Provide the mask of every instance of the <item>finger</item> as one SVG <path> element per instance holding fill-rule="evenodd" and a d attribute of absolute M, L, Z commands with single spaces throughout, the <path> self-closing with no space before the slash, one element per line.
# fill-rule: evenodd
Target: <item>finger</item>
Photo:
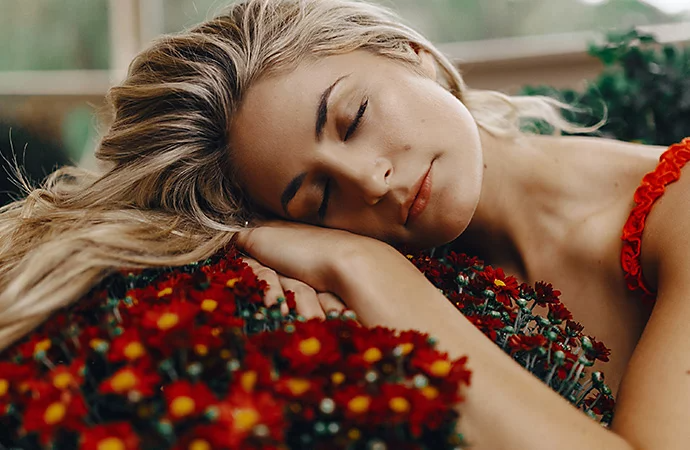
<path fill-rule="evenodd" d="M 308 319 L 315 318 L 325 318 L 325 314 L 320 303 L 315 290 L 306 284 L 294 279 L 280 276 L 280 281 L 284 289 L 294 292 L 297 313 Z"/>
<path fill-rule="evenodd" d="M 263 223 L 262 226 L 238 232 L 235 244 L 239 250 L 246 252 L 258 261 L 284 275 L 304 282 L 322 292 L 334 290 L 334 272 L 341 260 L 338 255 L 356 248 L 372 245 L 384 245 L 380 242 L 344 231 L 282 221 Z"/>
<path fill-rule="evenodd" d="M 273 270 L 262 265 L 254 259 L 244 257 L 243 259 L 253 271 L 258 278 L 265 281 L 267 283 L 268 287 L 264 294 L 264 303 L 266 307 L 270 307 L 278 303 L 278 298 L 285 296 L 278 274 Z"/>
<path fill-rule="evenodd" d="M 346 309 L 346 305 L 335 295 L 329 292 L 322 292 L 317 294 L 322 310 L 327 314 L 332 311 L 337 311 L 335 312 L 342 313 Z"/>

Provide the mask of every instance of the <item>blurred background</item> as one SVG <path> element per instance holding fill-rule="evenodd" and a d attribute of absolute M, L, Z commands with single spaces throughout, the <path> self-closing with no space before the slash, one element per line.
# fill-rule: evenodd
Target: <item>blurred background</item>
<path fill-rule="evenodd" d="M 109 119 L 103 100 L 108 87 L 121 79 L 131 58 L 155 36 L 180 30 L 212 16 L 230 1 L 226 0 L 0 0 L 0 150 L 5 159 L 11 159 L 14 153 L 34 181 L 39 181 L 57 165 L 68 163 L 94 165 L 92 153 L 99 131 L 106 127 Z M 601 63 L 587 54 L 587 44 L 601 38 L 604 30 L 625 30 L 637 25 L 655 35 L 660 42 L 670 43 L 690 41 L 690 0 L 377 0 L 397 11 L 411 24 L 427 35 L 458 63 L 470 86 L 514 92 L 526 84 L 541 84 L 562 88 L 576 88 L 601 72 Z M 2 170 L 0 174 L 0 206 L 12 197 L 13 187 Z"/>

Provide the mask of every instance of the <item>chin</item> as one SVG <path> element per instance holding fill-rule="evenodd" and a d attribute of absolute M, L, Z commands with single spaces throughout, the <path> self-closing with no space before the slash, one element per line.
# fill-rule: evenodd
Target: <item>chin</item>
<path fill-rule="evenodd" d="M 467 208 L 460 208 L 460 211 L 448 212 L 432 221 L 431 226 L 422 232 L 418 237 L 415 247 L 422 249 L 428 249 L 438 247 L 450 243 L 459 237 L 468 227 L 472 214 L 468 214 Z"/>
<path fill-rule="evenodd" d="M 451 226 L 440 227 L 436 223 L 433 229 L 426 230 L 414 239 L 414 241 L 407 244 L 412 250 L 426 250 L 442 246 L 453 241 L 462 234 L 466 227 L 458 227 L 456 222 L 455 227 Z"/>

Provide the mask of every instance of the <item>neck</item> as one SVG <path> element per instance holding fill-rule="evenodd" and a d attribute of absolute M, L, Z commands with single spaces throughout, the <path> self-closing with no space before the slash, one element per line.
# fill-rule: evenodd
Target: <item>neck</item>
<path fill-rule="evenodd" d="M 570 186 L 563 176 L 558 156 L 553 152 L 546 151 L 536 138 L 529 137 L 507 138 L 495 137 L 484 131 L 480 131 L 484 161 L 484 172 L 481 195 L 476 211 L 468 228 L 454 243 L 454 247 L 461 251 L 476 255 L 488 263 L 508 268 L 523 279 L 529 279 L 527 255 L 534 257 L 548 248 L 568 226 L 567 196 Z"/>

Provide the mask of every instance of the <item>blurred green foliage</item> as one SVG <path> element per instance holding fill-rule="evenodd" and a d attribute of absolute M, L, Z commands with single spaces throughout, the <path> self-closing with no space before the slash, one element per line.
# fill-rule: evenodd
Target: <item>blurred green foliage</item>
<path fill-rule="evenodd" d="M 566 118 L 581 124 L 592 125 L 605 117 L 606 123 L 594 134 L 629 141 L 661 145 L 671 145 L 690 135 L 690 47 L 679 45 L 660 45 L 653 36 L 633 30 L 625 33 L 610 33 L 603 45 L 592 44 L 588 52 L 604 64 L 604 71 L 582 92 L 568 89 L 559 91 L 545 86 L 524 88 L 522 93 L 528 95 L 546 95 L 557 98 L 578 108 L 579 112 L 565 111 Z M 538 124 L 538 130 L 544 132 L 550 131 L 542 124 Z"/>
<path fill-rule="evenodd" d="M 108 29 L 108 0 L 0 0 L 0 70 L 59 70 L 108 69 L 110 55 Z"/>

